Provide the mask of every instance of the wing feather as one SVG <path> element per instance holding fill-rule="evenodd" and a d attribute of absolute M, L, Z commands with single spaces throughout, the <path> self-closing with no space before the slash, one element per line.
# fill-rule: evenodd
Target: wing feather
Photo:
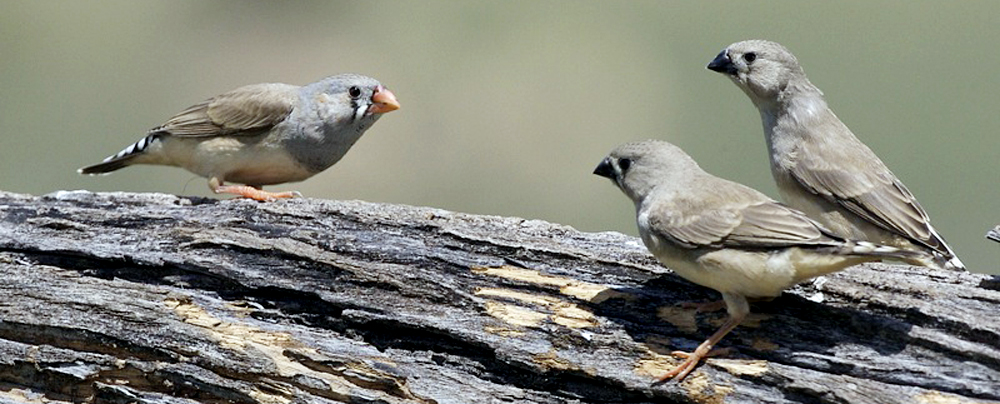
<path fill-rule="evenodd" d="M 225 135 L 255 134 L 268 129 L 281 122 L 291 113 L 296 101 L 298 86 L 273 83 L 267 83 L 244 86 L 194 105 L 174 116 L 163 125 L 150 132 L 164 132 L 174 136 L 185 137 L 207 137 Z"/>
<path fill-rule="evenodd" d="M 648 215 L 649 229 L 660 236 L 686 248 L 715 247 L 759 248 L 831 245 L 838 244 L 841 240 L 801 212 L 773 200 L 754 190 L 735 183 L 730 182 L 724 186 L 704 186 L 701 192 L 693 192 L 679 198 L 666 198 L 672 202 L 652 206 Z M 726 195 L 705 195 L 703 193 L 725 191 Z"/>
<path fill-rule="evenodd" d="M 864 169 L 847 170 L 821 160 L 823 153 L 812 153 L 809 161 L 802 161 L 790 171 L 791 175 L 808 191 L 842 207 L 868 221 L 880 227 L 950 256 L 943 242 L 931 229 L 928 216 L 907 188 L 880 162 Z M 870 158 L 878 159 L 873 154 Z"/>

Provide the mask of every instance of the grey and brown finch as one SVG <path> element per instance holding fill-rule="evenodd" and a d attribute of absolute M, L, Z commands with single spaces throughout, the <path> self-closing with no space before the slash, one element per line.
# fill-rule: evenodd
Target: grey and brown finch
<path fill-rule="evenodd" d="M 163 124 L 149 131 L 145 137 L 102 162 L 78 170 L 82 174 L 103 174 L 136 164 L 148 164 L 177 166 L 209 179 L 209 186 L 212 192 L 234 194 L 259 200 L 294 197 L 296 192 L 273 193 L 261 190 L 262 186 L 304 180 L 328 168 L 342 158 L 352 146 L 381 115 L 399 108 L 395 95 L 374 79 L 356 74 L 335 75 L 305 86 L 271 83 L 244 86 L 189 107 Z M 224 185 L 228 181 L 246 185 Z"/>
<path fill-rule="evenodd" d="M 673 378 L 684 379 L 723 337 L 737 326 L 749 312 L 748 298 L 774 298 L 787 288 L 807 279 L 837 271 L 855 264 L 887 258 L 908 261 L 926 259 L 926 253 L 842 238 L 800 212 L 784 205 L 751 188 L 706 173 L 683 151 L 667 142 L 650 140 L 622 145 L 613 150 L 595 169 L 594 174 L 609 178 L 634 202 L 639 233 L 645 245 L 659 261 L 685 279 L 720 292 L 728 312 L 727 321 L 692 353 L 674 352 L 687 360 L 661 377 L 661 381 Z"/>
<path fill-rule="evenodd" d="M 964 265 L 938 232 L 932 227 L 928 216 L 912 194 L 873 152 L 855 136 L 828 107 L 820 90 L 809 81 L 795 57 L 783 45 L 763 40 L 751 40 L 734 43 L 723 50 L 707 67 L 728 77 L 747 94 L 760 113 L 769 151 L 772 172 L 783 200 L 820 221 L 842 237 L 865 240 L 933 254 L 933 259 L 921 264 L 932 267 L 965 270 Z"/>

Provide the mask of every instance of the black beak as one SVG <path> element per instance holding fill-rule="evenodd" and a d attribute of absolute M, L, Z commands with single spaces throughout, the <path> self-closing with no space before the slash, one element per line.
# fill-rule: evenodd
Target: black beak
<path fill-rule="evenodd" d="M 714 71 L 731 75 L 735 75 L 737 72 L 736 68 L 729 57 L 726 50 L 722 50 L 707 66 L 707 68 Z"/>
<path fill-rule="evenodd" d="M 595 169 L 592 174 L 594 174 L 614 180 L 615 174 L 613 166 L 611 165 L 610 158 L 605 158 Z"/>

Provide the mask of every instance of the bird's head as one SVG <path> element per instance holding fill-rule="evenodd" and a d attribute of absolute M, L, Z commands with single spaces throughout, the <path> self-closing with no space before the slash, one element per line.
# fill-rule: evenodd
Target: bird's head
<path fill-rule="evenodd" d="M 775 102 L 784 90 L 797 80 L 806 80 L 803 71 L 794 55 L 785 47 L 777 43 L 764 40 L 748 40 L 732 44 L 723 50 L 707 65 L 708 69 L 721 73 L 727 76 L 751 98 L 756 106 L 763 102 Z"/>
<path fill-rule="evenodd" d="M 394 94 L 378 81 L 372 78 L 355 74 L 342 74 L 326 78 L 316 83 L 318 92 L 316 96 L 316 101 L 331 106 L 331 115 L 336 116 L 335 120 L 344 119 L 359 123 L 362 118 L 370 117 L 375 120 L 379 115 L 399 109 L 400 105 Z"/>
<path fill-rule="evenodd" d="M 611 179 L 637 206 L 650 194 L 660 186 L 676 184 L 694 177 L 694 173 L 703 172 L 694 160 L 679 148 L 665 141 L 653 140 L 625 143 L 611 151 L 609 155 L 602 160 L 592 173 Z"/>

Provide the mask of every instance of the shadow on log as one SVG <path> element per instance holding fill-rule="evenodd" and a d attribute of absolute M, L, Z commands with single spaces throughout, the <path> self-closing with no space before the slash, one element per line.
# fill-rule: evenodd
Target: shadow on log
<path fill-rule="evenodd" d="M 693 349 L 723 321 L 724 313 L 697 314 L 675 303 L 718 299 L 717 293 L 685 282 L 657 264 L 637 239 L 615 233 L 582 233 L 568 227 L 534 220 L 462 214 L 428 208 L 306 199 L 261 203 L 245 200 L 215 200 L 154 194 L 92 193 L 80 191 L 37 197 L 0 192 L 0 402 L 190 403 L 195 402 L 279 403 L 300 402 L 402 403 L 661 403 L 665 402 L 940 403 L 1000 401 L 1000 282 L 993 276 L 879 264 L 861 266 L 796 287 L 772 302 L 753 305 L 753 315 L 721 343 L 736 350 L 724 359 L 710 359 L 684 381 L 652 386 L 651 381 L 678 362 L 668 352 Z"/>

